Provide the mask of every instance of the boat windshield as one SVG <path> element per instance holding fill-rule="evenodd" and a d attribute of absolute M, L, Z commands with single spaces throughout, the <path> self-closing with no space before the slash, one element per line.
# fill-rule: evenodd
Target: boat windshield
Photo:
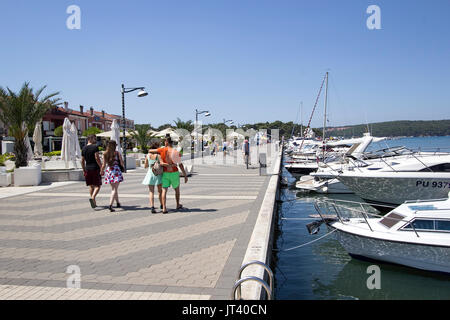
<path fill-rule="evenodd" d="M 450 232 L 450 220 L 445 220 L 423 219 L 415 219 L 413 222 L 414 229 L 421 231 L 425 231 L 446 232 Z M 411 230 L 412 229 L 411 222 L 401 229 L 407 230 Z"/>
<path fill-rule="evenodd" d="M 365 159 L 376 159 L 381 158 L 392 157 L 402 155 L 414 154 L 415 153 L 411 150 L 405 147 L 401 146 L 396 146 L 398 147 L 393 147 L 365 153 L 363 157 Z"/>
<path fill-rule="evenodd" d="M 437 172 L 450 172 L 450 163 L 443 163 L 437 165 L 431 166 L 421 170 L 420 172 L 430 172 L 428 171 Z"/>

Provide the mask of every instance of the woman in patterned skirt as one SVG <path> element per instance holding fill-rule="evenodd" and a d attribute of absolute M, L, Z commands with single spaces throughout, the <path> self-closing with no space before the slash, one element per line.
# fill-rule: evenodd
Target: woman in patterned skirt
<path fill-rule="evenodd" d="M 149 194 L 151 211 L 154 215 L 156 212 L 154 201 L 155 186 L 157 187 L 159 195 L 160 206 L 162 210 L 162 175 L 155 175 L 152 170 L 153 165 L 160 160 L 159 155 L 155 154 L 147 154 L 145 161 L 145 168 L 148 168 L 148 171 L 142 183 L 144 185 L 149 186 Z M 151 145 L 150 149 L 158 149 L 160 146 L 159 142 L 156 142 Z"/>
<path fill-rule="evenodd" d="M 115 199 L 118 208 L 122 207 L 119 202 L 118 190 L 120 183 L 124 181 L 122 173 L 120 169 L 119 164 L 124 167 L 123 159 L 120 153 L 116 151 L 117 143 L 114 141 L 109 141 L 107 148 L 104 154 L 104 160 L 102 170 L 105 173 L 104 178 L 104 183 L 111 185 L 112 192 L 111 193 L 109 210 L 112 212 L 116 211 L 112 207 Z"/>

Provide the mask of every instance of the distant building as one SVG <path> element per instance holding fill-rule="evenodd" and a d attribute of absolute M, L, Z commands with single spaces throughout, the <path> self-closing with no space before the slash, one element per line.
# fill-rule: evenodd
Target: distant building
<path fill-rule="evenodd" d="M 96 127 L 103 131 L 110 131 L 113 120 L 118 120 L 122 128 L 122 116 L 110 114 L 103 111 L 97 111 L 92 107 L 88 110 L 84 110 L 84 106 L 80 106 L 78 110 L 71 110 L 66 103 L 64 107 L 56 107 L 49 110 L 43 118 L 43 128 L 44 136 L 53 136 L 56 128 L 63 125 L 64 119 L 67 118 L 74 124 L 78 130 L 78 134 L 81 135 L 86 130 L 91 127 Z M 126 119 L 126 130 L 135 129 L 133 120 Z"/>

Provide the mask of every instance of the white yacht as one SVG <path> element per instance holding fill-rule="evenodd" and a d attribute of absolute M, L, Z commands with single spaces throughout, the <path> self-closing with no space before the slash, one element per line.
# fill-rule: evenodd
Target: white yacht
<path fill-rule="evenodd" d="M 367 166 L 368 164 L 364 162 L 358 162 L 357 160 L 362 157 L 371 143 L 385 140 L 386 138 L 371 137 L 370 133 L 367 133 L 361 138 L 343 140 L 338 142 L 330 142 L 327 144 L 334 147 L 338 147 L 344 145 L 351 145 L 342 156 L 332 158 L 327 157 L 326 161 L 315 163 L 316 171 L 311 172 L 309 175 L 302 176 L 296 184 L 296 187 L 301 190 L 319 193 L 330 193 L 339 194 L 354 193 L 349 188 L 339 181 L 336 177 L 343 170 L 350 167 L 363 166 Z"/>
<path fill-rule="evenodd" d="M 308 231 L 317 230 L 321 222 L 325 223 L 336 234 L 336 238 L 351 256 L 358 258 L 381 261 L 434 272 L 450 273 L 450 199 L 440 200 L 406 202 L 393 210 L 387 215 L 383 217 L 368 211 L 364 208 L 364 204 L 346 201 L 317 200 L 315 204 L 316 209 L 323 220 L 308 225 Z M 336 214 L 335 218 L 330 218 L 329 212 Z"/>
<path fill-rule="evenodd" d="M 408 200 L 423 200 L 444 198 L 450 190 L 450 154 L 432 153 L 416 153 L 410 155 L 399 157 L 395 157 L 388 159 L 381 159 L 365 167 L 357 167 L 339 174 L 335 177 L 350 189 L 356 194 L 367 202 L 376 205 L 381 204 L 398 205 Z"/>
<path fill-rule="evenodd" d="M 304 151 L 296 157 L 294 153 L 291 157 L 293 161 L 286 161 L 285 167 L 291 174 L 304 175 L 317 171 L 321 162 L 326 164 L 342 160 L 342 155 L 347 154 L 349 155 L 354 153 L 359 154 L 364 152 L 373 139 L 380 139 L 372 137 L 369 135 L 365 135 L 364 137 L 360 138 L 331 141 L 326 142 L 325 147 L 325 153 L 323 150 L 323 143 L 321 142 L 303 147 Z"/>

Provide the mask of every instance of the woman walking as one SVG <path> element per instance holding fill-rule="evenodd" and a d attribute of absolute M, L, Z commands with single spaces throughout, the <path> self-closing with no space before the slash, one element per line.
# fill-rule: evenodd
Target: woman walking
<path fill-rule="evenodd" d="M 156 212 L 154 199 L 155 185 L 158 189 L 159 198 L 161 209 L 162 207 L 162 173 L 158 175 L 155 175 L 153 168 L 156 162 L 160 163 L 160 158 L 159 154 L 147 154 L 145 161 L 145 168 L 148 168 L 148 171 L 142 183 L 144 185 L 148 186 L 149 190 L 149 195 L 150 201 L 151 211 L 154 215 Z M 150 149 L 159 149 L 159 142 L 155 142 L 151 145 Z"/>
<path fill-rule="evenodd" d="M 119 152 L 116 151 L 117 143 L 114 141 L 109 141 L 107 148 L 104 155 L 104 160 L 101 171 L 105 173 L 104 178 L 104 183 L 111 185 L 112 192 L 111 193 L 109 209 L 112 213 L 116 211 L 112 207 L 115 199 L 118 208 L 122 207 L 121 206 L 119 201 L 118 190 L 120 183 L 124 180 L 120 166 L 124 167 L 124 163 L 122 157 Z"/>

